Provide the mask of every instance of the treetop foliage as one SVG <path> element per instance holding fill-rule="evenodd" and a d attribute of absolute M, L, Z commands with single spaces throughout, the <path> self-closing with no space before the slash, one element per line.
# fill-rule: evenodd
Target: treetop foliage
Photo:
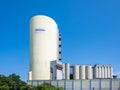
<path fill-rule="evenodd" d="M 21 80 L 19 75 L 17 75 L 14 73 L 8 76 L 0 75 L 0 90 L 63 90 L 63 88 L 61 87 L 56 87 L 52 85 L 51 85 L 48 83 L 44 83 L 36 86 L 32 86 L 28 85 L 23 81 Z"/>

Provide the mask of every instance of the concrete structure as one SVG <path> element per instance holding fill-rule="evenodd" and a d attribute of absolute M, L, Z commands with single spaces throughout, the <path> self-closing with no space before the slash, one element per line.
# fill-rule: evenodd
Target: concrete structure
<path fill-rule="evenodd" d="M 62 80 L 63 79 L 62 75 L 62 71 L 63 67 L 62 62 L 58 61 L 60 60 L 54 60 L 56 61 L 51 61 L 51 71 L 52 75 L 51 73 L 52 77 L 51 75 L 51 80 Z"/>
<path fill-rule="evenodd" d="M 63 90 L 120 90 L 120 79 L 93 79 L 91 80 L 53 80 L 47 81 L 49 80 L 42 80 L 44 81 L 40 80 L 32 81 L 28 81 L 28 84 L 34 86 L 39 85 L 37 84 L 41 84 L 45 82 L 50 83 L 50 85 L 52 85 L 58 87 L 63 87 Z"/>
<path fill-rule="evenodd" d="M 57 25 L 55 21 L 51 18 L 47 16 L 39 15 L 32 17 L 30 21 L 30 68 L 29 79 L 32 80 L 50 80 L 50 61 L 57 60 L 59 60 L 59 33 Z"/>
<path fill-rule="evenodd" d="M 93 71 L 93 76 L 94 78 L 98 78 L 98 66 L 94 66 Z"/>
<path fill-rule="evenodd" d="M 91 65 L 87 65 L 86 68 L 86 79 L 93 79 L 93 70 Z"/>
<path fill-rule="evenodd" d="M 94 69 L 94 78 L 96 79 L 100 79 L 101 77 L 101 79 L 105 78 L 110 79 L 108 78 L 113 78 L 113 70 L 111 65 L 102 65 L 96 64 L 93 69 Z"/>
<path fill-rule="evenodd" d="M 101 78 L 105 78 L 105 71 L 104 73 L 105 69 L 105 66 L 102 66 L 101 69 Z"/>
<path fill-rule="evenodd" d="M 32 80 L 32 73 L 31 70 L 28 74 L 28 80 Z"/>
<path fill-rule="evenodd" d="M 68 80 L 70 79 L 70 65 L 71 64 L 67 63 L 65 65 L 65 79 Z"/>
<path fill-rule="evenodd" d="M 73 79 L 75 80 L 79 80 L 80 75 L 79 77 L 80 72 L 79 74 L 80 69 L 79 71 L 79 65 L 73 65 Z"/>
<path fill-rule="evenodd" d="M 102 67 L 103 66 L 99 65 L 98 70 L 98 78 L 101 78 L 101 75 Z"/>
<path fill-rule="evenodd" d="M 86 74 L 85 70 L 86 66 L 84 65 L 80 65 L 80 70 L 79 68 L 80 72 L 80 79 L 86 79 Z"/>
<path fill-rule="evenodd" d="M 111 65 L 110 70 L 110 77 L 114 78 L 113 77 L 113 67 Z"/>
<path fill-rule="evenodd" d="M 61 64 L 63 65 L 62 73 L 62 77 L 64 81 L 66 79 L 65 76 L 66 76 L 65 73 L 66 72 L 65 69 L 65 63 Z"/>
<path fill-rule="evenodd" d="M 104 78 L 107 78 L 107 67 L 104 67 Z"/>

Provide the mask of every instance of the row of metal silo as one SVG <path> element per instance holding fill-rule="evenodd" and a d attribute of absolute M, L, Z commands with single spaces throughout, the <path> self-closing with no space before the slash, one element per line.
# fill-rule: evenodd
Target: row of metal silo
<path fill-rule="evenodd" d="M 113 69 L 111 65 L 97 65 L 97 64 L 93 67 L 94 73 L 94 75 L 93 75 L 95 79 L 100 78 L 112 78 L 113 76 Z"/>
<path fill-rule="evenodd" d="M 112 78 L 113 76 L 112 77 L 113 73 L 113 69 L 111 65 L 99 65 L 97 64 L 93 66 L 95 67 L 93 67 L 90 65 L 75 65 L 69 66 L 71 65 L 67 63 L 63 63 L 63 67 L 62 71 L 63 75 L 63 79 L 69 80 L 70 79 L 78 80 L 81 79 L 94 79 L 92 78 L 97 79 L 98 79 L 102 78 L 100 79 L 104 78 L 102 79 L 108 78 Z M 69 76 L 72 75 L 72 78 Z"/>
<path fill-rule="evenodd" d="M 73 79 L 92 79 L 92 74 L 93 76 L 92 71 L 92 66 L 90 65 L 73 65 Z"/>

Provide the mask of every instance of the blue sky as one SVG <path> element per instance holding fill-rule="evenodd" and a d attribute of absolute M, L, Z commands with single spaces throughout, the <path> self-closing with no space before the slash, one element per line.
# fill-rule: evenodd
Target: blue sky
<path fill-rule="evenodd" d="M 1 0 L 0 5 L 0 59 L 1 63 L 0 64 L 0 74 L 8 75 L 12 73 L 15 73 L 20 75 L 22 79 L 26 81 L 28 76 L 29 66 L 29 21 L 32 16 L 40 14 L 49 16 L 53 18 L 57 23 L 59 27 L 60 32 L 62 35 L 62 52 L 63 62 L 66 62 L 72 64 L 91 64 L 93 65 L 97 63 L 98 64 L 110 64 L 113 66 L 114 70 L 115 73 L 120 71 L 120 4 L 119 6 L 120 1 L 118 0 Z"/>

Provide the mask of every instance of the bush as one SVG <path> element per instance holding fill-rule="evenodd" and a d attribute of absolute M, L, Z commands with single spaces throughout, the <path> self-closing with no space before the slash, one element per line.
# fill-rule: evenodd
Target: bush
<path fill-rule="evenodd" d="M 27 85 L 26 86 L 22 86 L 20 90 L 34 90 L 34 87 Z"/>
<path fill-rule="evenodd" d="M 4 85 L 0 87 L 1 90 L 9 90 L 9 86 L 8 85 Z"/>
<path fill-rule="evenodd" d="M 36 89 L 34 90 L 63 90 L 63 88 L 62 87 L 58 88 L 60 87 L 56 87 L 52 85 L 51 85 L 48 83 L 44 83 L 42 84 L 41 84 L 37 86 L 33 87 Z"/>

